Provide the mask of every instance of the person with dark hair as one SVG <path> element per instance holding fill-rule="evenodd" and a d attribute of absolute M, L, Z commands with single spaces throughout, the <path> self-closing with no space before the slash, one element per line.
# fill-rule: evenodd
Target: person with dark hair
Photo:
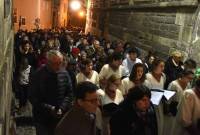
<path fill-rule="evenodd" d="M 193 79 L 194 75 L 193 71 L 189 70 L 183 70 L 183 72 L 181 73 L 179 78 L 173 81 L 169 84 L 168 90 L 176 91 L 176 93 L 174 97 L 173 96 L 173 100 L 177 102 L 178 103 L 179 103 L 181 98 L 182 98 L 183 94 L 183 93 L 185 90 L 190 88 L 189 85 L 189 84 Z"/>
<path fill-rule="evenodd" d="M 152 69 L 152 64 L 156 57 L 154 53 L 151 51 L 149 51 L 147 57 L 146 55 L 143 61 L 145 65 L 146 69 L 145 72 L 147 73 L 151 71 Z"/>
<path fill-rule="evenodd" d="M 122 82 L 121 90 L 123 94 L 123 95 L 127 95 L 128 94 L 128 90 L 131 88 L 137 86 L 135 85 L 140 85 L 144 83 L 145 79 L 145 73 L 144 73 L 145 71 L 144 64 L 140 63 L 137 63 L 133 66 L 130 76 L 123 79 Z"/>
<path fill-rule="evenodd" d="M 176 117 L 177 121 L 174 133 L 172 134 L 177 135 L 200 135 L 200 79 L 199 77 L 196 81 L 195 86 L 194 88 L 185 90 L 181 99 L 180 104 L 178 107 L 178 112 Z"/>
<path fill-rule="evenodd" d="M 112 117 L 110 121 L 110 123 L 111 135 L 157 135 L 157 125 L 155 111 L 150 101 L 151 96 L 151 92 L 150 91 L 146 86 L 142 85 L 141 85 L 130 89 L 126 99 L 119 105 L 119 109 L 118 110 Z"/>
<path fill-rule="evenodd" d="M 187 59 L 184 63 L 184 69 L 187 70 L 192 70 L 194 73 L 197 67 L 197 65 L 196 61 L 195 61 L 192 59 Z"/>
<path fill-rule="evenodd" d="M 109 64 L 105 64 L 102 68 L 99 74 L 100 82 L 100 84 L 101 88 L 105 88 L 107 80 L 110 76 L 114 74 L 120 76 L 120 78 L 127 75 L 127 72 L 126 74 L 124 66 L 121 65 L 122 61 L 122 57 L 124 57 L 119 53 L 114 52 L 109 58 Z"/>
<path fill-rule="evenodd" d="M 138 50 L 134 47 L 130 48 L 129 48 L 127 57 L 123 60 L 122 64 L 125 68 L 126 72 L 128 72 L 130 74 L 134 65 L 134 64 L 138 63 L 142 63 L 142 62 L 138 57 L 137 59 L 138 55 Z"/>
<path fill-rule="evenodd" d="M 113 50 L 114 48 L 114 52 L 119 53 L 121 53 L 121 55 L 124 51 L 124 45 L 122 41 L 117 41 L 114 45 Z"/>
<path fill-rule="evenodd" d="M 17 80 L 17 81 L 19 85 L 19 108 L 22 112 L 25 108 L 28 100 L 28 93 L 29 81 L 30 75 L 32 70 L 30 64 L 29 66 L 28 60 L 27 58 L 23 58 L 23 60 L 22 58 L 19 66 L 19 76 Z"/>
<path fill-rule="evenodd" d="M 78 84 L 76 91 L 75 98 L 76 98 L 75 101 L 74 105 L 71 110 L 67 113 L 65 115 L 61 121 L 59 122 L 55 131 L 55 135 L 96 135 L 96 125 L 95 120 L 96 122 L 96 116 L 95 114 L 99 105 L 99 101 L 98 96 L 96 91 L 98 88 L 96 85 L 88 81 L 86 81 Z"/>
<path fill-rule="evenodd" d="M 87 58 L 86 60 L 82 60 L 79 65 L 80 71 L 76 76 L 77 83 L 79 83 L 85 81 L 89 81 L 99 86 L 99 76 L 97 72 L 93 70 L 93 64 L 92 60 L 91 60 Z"/>
<path fill-rule="evenodd" d="M 173 81 L 169 84 L 168 90 L 174 91 L 176 92 L 174 96 L 167 102 L 166 103 L 164 109 L 165 114 L 168 114 L 164 117 L 166 118 L 165 124 L 165 128 L 164 130 L 166 134 L 173 134 L 173 132 L 176 122 L 175 117 L 177 113 L 177 110 L 180 102 L 182 97 L 185 90 L 190 88 L 190 83 L 192 80 L 194 76 L 194 73 L 190 70 L 184 70 L 181 74 L 179 78 Z"/>
<path fill-rule="evenodd" d="M 22 60 L 20 59 L 27 58 L 28 60 L 29 65 L 33 66 L 31 67 L 35 69 L 36 67 L 36 63 L 37 65 L 36 60 L 36 59 L 34 51 L 32 46 L 30 42 L 28 41 L 24 41 L 20 47 L 19 46 L 20 54 L 16 59 L 16 62 L 19 62 Z M 20 65 L 17 63 L 16 63 L 16 65 Z"/>
<path fill-rule="evenodd" d="M 148 87 L 150 89 L 164 89 L 164 85 L 166 80 L 166 77 L 164 73 L 163 73 L 165 65 L 164 61 L 160 59 L 155 59 L 152 64 L 152 71 L 146 74 L 146 79 L 144 83 L 144 85 Z M 163 128 L 164 130 L 164 119 L 163 104 L 161 103 L 157 106 L 155 106 L 156 114 L 159 125 L 158 126 L 158 135 L 163 135 L 164 133 Z"/>

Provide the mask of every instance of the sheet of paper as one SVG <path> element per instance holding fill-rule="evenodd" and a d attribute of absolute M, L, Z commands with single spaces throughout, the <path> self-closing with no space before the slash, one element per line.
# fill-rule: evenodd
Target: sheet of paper
<path fill-rule="evenodd" d="M 168 100 L 173 96 L 175 95 L 175 91 L 164 90 L 164 97 Z"/>
<path fill-rule="evenodd" d="M 164 92 L 151 91 L 151 102 L 155 105 L 159 105 L 160 102 L 164 94 Z"/>

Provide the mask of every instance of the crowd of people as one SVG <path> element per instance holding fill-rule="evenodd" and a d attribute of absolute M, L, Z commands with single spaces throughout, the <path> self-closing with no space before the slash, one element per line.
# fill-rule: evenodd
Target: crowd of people
<path fill-rule="evenodd" d="M 30 31 L 19 30 L 15 35 L 15 69 L 13 81 L 13 89 L 16 97 L 19 101 L 19 106 L 16 106 L 19 112 L 25 109 L 29 101 L 32 106 L 33 117 L 36 129 L 37 135 L 200 135 L 200 72 L 195 61 L 191 59 L 183 60 L 183 56 L 181 52 L 177 50 L 170 54 L 169 58 L 165 60 L 158 57 L 151 51 L 144 58 L 140 49 L 130 42 L 116 41 L 111 41 L 102 37 L 98 37 L 89 33 L 85 34 L 78 28 L 68 29 L 57 29 Z M 153 89 L 174 91 L 175 95 L 170 100 L 162 99 L 159 105 L 153 104 L 151 100 Z"/>

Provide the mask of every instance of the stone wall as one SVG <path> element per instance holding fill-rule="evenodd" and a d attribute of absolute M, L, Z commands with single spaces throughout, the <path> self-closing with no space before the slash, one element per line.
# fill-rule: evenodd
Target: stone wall
<path fill-rule="evenodd" d="M 11 124 L 12 126 L 12 117 L 10 116 L 11 114 L 11 107 L 12 89 L 11 84 L 12 74 L 13 54 L 13 36 L 12 17 L 11 15 L 12 11 L 11 12 L 12 6 L 12 1 L 10 0 L 0 0 L 0 47 L 0 135 L 12 135 Z"/>
<path fill-rule="evenodd" d="M 149 50 L 155 51 L 157 55 L 165 59 L 170 53 L 172 51 L 177 49 L 182 51 L 186 58 L 191 57 L 198 61 L 200 63 L 196 53 L 200 52 L 200 48 L 197 52 L 196 50 L 199 42 L 193 42 L 195 40 L 194 37 L 197 37 L 196 41 L 198 41 L 199 37 L 196 30 L 199 26 L 197 21 L 200 15 L 199 16 L 198 0 L 109 0 L 104 0 L 97 2 L 93 2 L 90 8 L 89 13 L 89 18 L 87 22 L 87 30 L 98 35 L 103 35 L 108 38 L 115 39 L 119 39 L 125 41 L 133 42 L 137 46 L 145 52 Z M 104 27 L 101 27 L 102 23 Z M 91 24 L 95 23 L 95 25 Z"/>

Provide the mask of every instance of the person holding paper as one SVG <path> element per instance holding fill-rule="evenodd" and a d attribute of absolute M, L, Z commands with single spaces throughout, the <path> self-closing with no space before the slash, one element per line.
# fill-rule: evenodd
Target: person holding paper
<path fill-rule="evenodd" d="M 175 118 L 177 111 L 177 107 L 180 102 L 181 98 L 182 98 L 183 94 L 184 91 L 189 88 L 190 84 L 188 84 L 192 81 L 194 74 L 191 70 L 184 70 L 181 74 L 180 78 L 178 78 L 178 79 L 174 81 L 169 84 L 168 90 L 175 91 L 176 93 L 168 103 L 168 116 L 165 117 L 168 117 L 167 122 L 164 123 L 167 123 L 165 129 L 165 131 L 171 132 L 171 134 L 173 134 L 176 123 L 177 125 Z"/>
<path fill-rule="evenodd" d="M 179 103 L 183 95 L 183 92 L 187 89 L 189 89 L 190 85 L 189 83 L 193 80 L 194 75 L 193 71 L 189 70 L 184 70 L 181 74 L 180 78 L 179 78 L 176 80 L 170 83 L 168 89 L 169 90 L 175 91 L 176 93 L 172 99 L 172 102 L 177 102 L 177 104 Z M 171 112 L 174 113 L 176 112 Z"/>
<path fill-rule="evenodd" d="M 151 92 L 150 91 L 146 86 L 142 85 L 141 85 L 130 89 L 128 94 L 125 100 L 119 105 L 120 109 L 113 115 L 110 121 L 110 125 L 111 133 L 110 135 L 157 135 L 157 125 L 155 111 L 153 105 L 152 105 L 150 100 L 151 96 Z"/>
<path fill-rule="evenodd" d="M 164 85 L 166 80 L 166 77 L 164 73 L 163 74 L 165 64 L 163 60 L 159 59 L 155 59 L 152 64 L 152 71 L 146 74 L 146 79 L 144 83 L 144 85 L 148 87 L 150 89 L 164 89 Z M 161 101 L 159 105 L 155 105 L 156 114 L 157 118 L 158 128 L 158 135 L 164 135 L 163 128 L 164 130 L 164 118 L 163 105 Z"/>
<path fill-rule="evenodd" d="M 120 90 L 117 88 L 120 81 L 121 81 L 119 76 L 115 75 L 111 75 L 108 79 L 107 84 L 105 88 L 105 93 L 102 94 L 102 96 L 100 96 L 100 100 L 103 112 L 103 134 L 105 135 L 109 135 L 109 122 L 110 118 L 115 111 L 117 111 L 118 107 L 118 104 L 124 100 L 123 96 Z"/>
<path fill-rule="evenodd" d="M 178 107 L 178 112 L 176 117 L 177 121 L 176 127 L 175 128 L 174 135 L 200 135 L 200 78 L 199 78 L 196 80 L 195 87 L 192 89 L 185 90 L 181 99 L 180 104 Z"/>

